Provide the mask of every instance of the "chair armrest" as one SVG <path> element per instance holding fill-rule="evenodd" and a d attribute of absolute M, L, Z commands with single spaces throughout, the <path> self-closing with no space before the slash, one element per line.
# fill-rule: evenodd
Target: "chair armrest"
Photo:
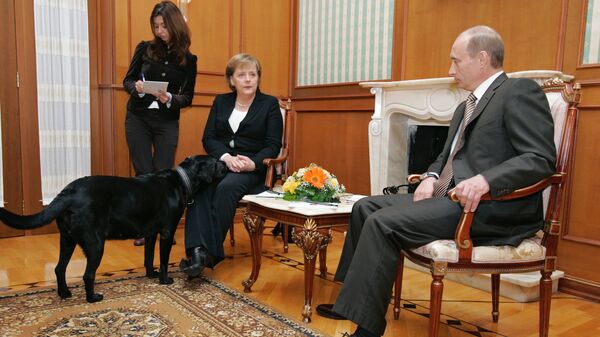
<path fill-rule="evenodd" d="M 265 187 L 272 188 L 274 184 L 274 179 L 276 175 L 276 171 L 275 170 L 277 165 L 284 163 L 287 159 L 288 156 L 287 149 L 282 149 L 281 153 L 278 157 L 274 158 L 265 158 L 262 163 L 267 167 L 267 171 L 265 179 Z"/>
<path fill-rule="evenodd" d="M 420 183 L 421 179 L 421 175 L 419 174 L 411 174 L 407 176 L 407 182 L 412 185 L 413 184 L 415 184 Z"/>
<path fill-rule="evenodd" d="M 263 164 L 267 166 L 268 167 L 273 167 L 286 161 L 287 159 L 287 149 L 286 151 L 282 151 L 282 154 L 279 156 L 275 158 L 267 158 L 263 159 Z"/>
<path fill-rule="evenodd" d="M 456 229 L 455 236 L 455 240 L 459 253 L 459 261 L 470 261 L 472 255 L 473 243 L 470 234 L 471 226 L 475 212 L 465 212 L 462 214 Z M 565 173 L 555 173 L 555 174 L 536 183 L 531 185 L 514 191 L 510 193 L 497 198 L 492 198 L 488 192 L 481 197 L 481 200 L 510 200 L 525 197 L 541 191 L 553 184 L 560 184 L 564 182 L 566 175 Z M 459 201 L 455 191 L 451 190 L 448 194 L 448 196 L 452 201 L 457 202 Z"/>
<path fill-rule="evenodd" d="M 484 194 L 481 198 L 481 200 L 509 200 L 516 199 L 531 195 L 538 192 L 543 190 L 547 187 L 553 184 L 562 184 L 567 174 L 563 173 L 556 173 L 551 176 L 526 187 L 516 190 L 510 193 L 493 199 L 489 193 Z M 454 190 L 448 192 L 448 196 L 453 202 L 458 202 L 458 198 Z"/>

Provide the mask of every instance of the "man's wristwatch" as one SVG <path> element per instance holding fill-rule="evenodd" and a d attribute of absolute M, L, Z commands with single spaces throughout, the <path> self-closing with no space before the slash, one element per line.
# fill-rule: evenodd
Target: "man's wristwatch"
<path fill-rule="evenodd" d="M 426 179 L 426 178 L 433 177 L 437 179 L 439 179 L 439 175 L 437 173 L 433 172 L 426 172 L 422 174 L 421 173 L 420 180 L 422 181 Z"/>

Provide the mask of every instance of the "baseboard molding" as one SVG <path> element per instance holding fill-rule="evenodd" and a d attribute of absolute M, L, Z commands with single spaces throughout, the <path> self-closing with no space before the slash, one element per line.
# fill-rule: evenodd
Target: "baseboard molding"
<path fill-rule="evenodd" d="M 593 301 L 600 302 L 600 284 L 571 277 L 565 276 L 564 278 L 560 279 L 558 289 L 562 292 L 584 298 L 588 299 Z"/>

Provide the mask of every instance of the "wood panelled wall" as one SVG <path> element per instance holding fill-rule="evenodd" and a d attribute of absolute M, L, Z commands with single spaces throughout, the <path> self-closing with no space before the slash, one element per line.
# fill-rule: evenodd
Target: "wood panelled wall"
<path fill-rule="evenodd" d="M 569 1 L 565 7 L 568 11 L 563 38 L 565 42 L 564 58 L 562 64 L 562 72 L 575 75 L 576 81 L 582 85 L 582 97 L 580 105 L 579 124 L 574 165 L 575 169 L 572 178 L 570 206 L 567 210 L 567 215 L 561 241 L 559 245 L 559 255 L 558 259 L 559 267 L 564 270 L 567 276 L 560 284 L 562 289 L 568 289 L 571 293 L 589 296 L 593 295 L 596 300 L 600 300 L 600 272 L 596 262 L 600 253 L 600 209 L 597 205 L 600 195 L 600 181 L 594 178 L 600 166 L 600 156 L 598 150 L 600 143 L 600 78 L 600 64 L 586 65 L 581 65 L 584 38 L 587 1 Z"/>
<path fill-rule="evenodd" d="M 600 165 L 598 150 L 600 139 L 600 65 L 580 66 L 585 19 L 586 1 L 576 0 L 536 0 L 523 2 L 519 0 L 468 0 L 452 1 L 430 0 L 395 0 L 395 14 L 392 80 L 404 80 L 447 76 L 450 49 L 457 35 L 466 28 L 480 24 L 488 25 L 498 30 L 505 42 L 505 71 L 515 71 L 540 69 L 559 70 L 572 75 L 582 84 L 582 97 L 575 165 L 572 181 L 570 206 L 565 213 L 562 241 L 559 247 L 559 266 L 568 276 L 560 282 L 561 289 L 600 299 L 600 270 L 592 263 L 600 253 L 600 210 L 595 204 L 600 197 L 600 183 L 592 178 Z M 374 103 L 372 95 L 354 83 L 293 88 L 292 93 L 296 131 L 294 135 L 292 161 L 294 169 L 311 162 L 320 163 L 335 173 L 351 192 L 369 194 L 368 127 Z M 299 30 L 297 16 L 294 23 L 295 32 Z M 294 1 L 295 9 L 299 1 Z"/>

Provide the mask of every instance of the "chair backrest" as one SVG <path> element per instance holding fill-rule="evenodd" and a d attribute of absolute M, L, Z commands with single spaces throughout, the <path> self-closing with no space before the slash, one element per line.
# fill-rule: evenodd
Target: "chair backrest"
<path fill-rule="evenodd" d="M 288 98 L 285 102 L 280 99 L 280 110 L 282 115 L 283 121 L 282 146 L 279 154 L 277 158 L 268 159 L 270 163 L 267 169 L 267 174 L 265 180 L 265 186 L 272 189 L 278 180 L 282 181 L 286 179 L 288 172 L 288 164 L 287 162 L 289 150 L 289 141 L 291 138 L 291 99 Z M 274 165 L 274 167 L 270 166 Z"/>
<path fill-rule="evenodd" d="M 284 152 L 287 156 L 289 153 L 289 144 L 291 129 L 291 100 L 292 99 L 288 98 L 283 107 L 280 108 L 281 110 L 283 122 L 282 147 L 280 153 L 280 157 Z M 276 171 L 278 176 L 283 177 L 287 177 L 288 169 L 287 160 L 277 167 Z"/>
<path fill-rule="evenodd" d="M 554 139 L 557 151 L 557 160 L 556 167 L 557 173 L 561 173 L 566 176 L 561 184 L 554 184 L 544 191 L 545 224 L 543 230 L 542 244 L 546 247 L 546 270 L 554 270 L 558 240 L 561 230 L 561 221 L 563 216 L 560 211 L 562 206 L 569 207 L 569 201 L 563 202 L 563 198 L 569 194 L 569 188 L 571 179 L 573 158 L 577 126 L 578 112 L 577 106 L 580 100 L 580 87 L 578 83 L 566 83 L 559 79 L 552 79 L 543 83 L 542 87 L 548 99 L 555 126 L 555 132 Z"/>

